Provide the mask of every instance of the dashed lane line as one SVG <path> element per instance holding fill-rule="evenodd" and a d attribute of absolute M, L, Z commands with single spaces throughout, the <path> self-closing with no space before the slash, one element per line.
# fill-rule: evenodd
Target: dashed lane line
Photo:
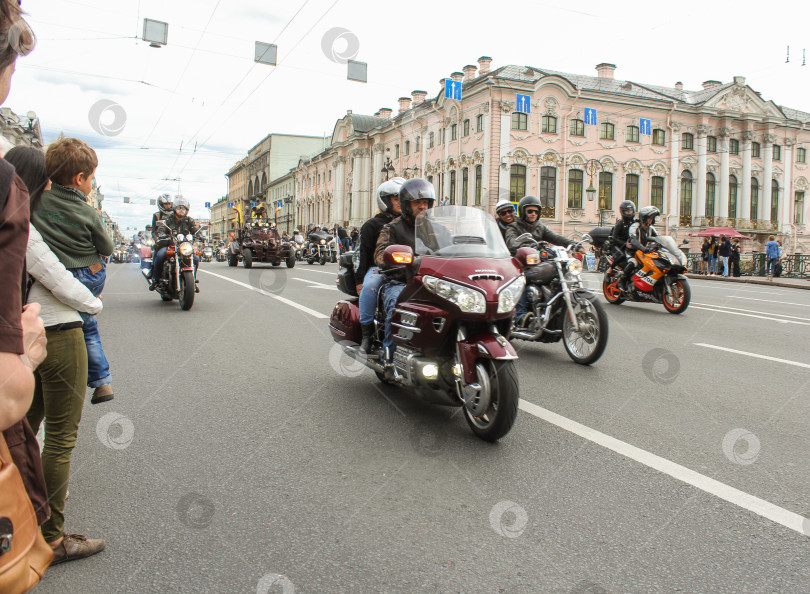
<path fill-rule="evenodd" d="M 271 298 L 291 306 L 318 319 L 328 319 L 329 316 L 308 308 L 293 301 L 285 298 L 252 286 L 246 283 L 218 274 L 198 268 L 198 272 L 202 272 L 213 276 Z"/>
<path fill-rule="evenodd" d="M 755 353 L 703 343 L 692 343 L 696 346 L 718 350 L 750 357 L 762 359 L 799 367 L 810 369 L 810 364 L 803 363 Z"/>

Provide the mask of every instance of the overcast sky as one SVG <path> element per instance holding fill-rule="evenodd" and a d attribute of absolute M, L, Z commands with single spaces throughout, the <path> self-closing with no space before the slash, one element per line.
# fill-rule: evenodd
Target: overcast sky
<path fill-rule="evenodd" d="M 471 0 L 463 3 L 414 0 L 406 3 L 335 0 L 244 1 L 230 0 L 22 0 L 39 42 L 34 53 L 18 61 L 7 106 L 22 115 L 33 109 L 39 116 L 46 143 L 62 132 L 84 139 L 99 152 L 97 179 L 106 198 L 104 207 L 124 227 L 144 227 L 155 208 L 148 203 L 162 193 L 182 193 L 190 199 L 194 218 L 208 218 L 204 204 L 227 194 L 226 171 L 268 132 L 313 135 L 331 134 L 336 120 L 348 110 L 371 115 L 381 107 L 397 108 L 397 99 L 418 88 L 437 95 L 440 79 L 485 55 L 493 57 L 493 69 L 510 63 L 591 75 L 597 62 L 616 63 L 616 79 L 668 86 L 682 80 L 686 89 L 699 89 L 705 79 L 727 82 L 739 74 L 768 101 L 810 112 L 810 65 L 802 67 L 802 49 L 810 44 L 807 31 L 810 3 L 772 1 L 753 10 L 731 1 L 689 1 L 660 5 L 646 1 L 512 2 L 501 4 Z M 144 17 L 168 22 L 168 45 L 157 50 L 140 40 Z M 278 44 L 278 67 L 254 64 L 254 41 Z M 355 59 L 368 63 L 368 84 L 347 81 L 344 57 L 356 52 Z M 111 106 L 98 121 L 99 101 Z"/>

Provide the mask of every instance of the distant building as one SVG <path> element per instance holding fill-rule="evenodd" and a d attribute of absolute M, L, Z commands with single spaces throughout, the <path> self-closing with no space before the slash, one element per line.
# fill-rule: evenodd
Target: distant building
<path fill-rule="evenodd" d="M 8 107 L 0 107 L 0 149 L 4 155 L 11 147 L 18 146 L 31 146 L 39 148 L 43 148 L 43 143 L 39 119 L 34 111 L 30 111 L 24 116 L 20 116 L 16 114 Z"/>
<path fill-rule="evenodd" d="M 499 197 L 517 201 L 528 193 L 541 198 L 543 220 L 556 232 L 576 238 L 600 223 L 613 224 L 621 201 L 628 198 L 639 206 L 656 205 L 663 213 L 658 226 L 677 238 L 708 227 L 730 226 L 755 237 L 756 248 L 772 233 L 789 240 L 790 251 L 810 252 L 807 197 L 809 182 L 807 149 L 810 144 L 810 114 L 765 100 L 738 75 L 731 82 L 705 81 L 700 91 L 686 91 L 680 83 L 667 87 L 614 79 L 615 64 L 599 63 L 595 77 L 513 64 L 491 70 L 491 58 L 485 56 L 448 77 L 462 85 L 462 100 L 445 98 L 443 78 L 434 96 L 419 90 L 399 99 L 398 114 L 383 108 L 372 116 L 348 113 L 335 124 L 330 148 L 300 161 L 294 169 L 296 206 L 299 221 L 359 225 L 376 211 L 375 189 L 387 176 L 423 177 L 434 183 L 437 199 L 492 210 Z M 529 98 L 520 110 L 518 94 Z"/>

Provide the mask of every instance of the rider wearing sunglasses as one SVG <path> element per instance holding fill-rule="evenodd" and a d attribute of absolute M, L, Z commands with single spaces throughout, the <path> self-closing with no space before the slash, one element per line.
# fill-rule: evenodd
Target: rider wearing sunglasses
<path fill-rule="evenodd" d="M 513 203 L 507 199 L 502 199 L 497 203 L 495 208 L 496 218 L 500 230 L 505 241 L 506 237 L 506 230 L 510 224 L 515 221 L 515 208 Z"/>

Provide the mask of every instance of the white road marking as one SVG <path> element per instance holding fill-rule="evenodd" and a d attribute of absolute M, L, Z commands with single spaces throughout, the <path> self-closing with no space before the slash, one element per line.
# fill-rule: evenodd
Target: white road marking
<path fill-rule="evenodd" d="M 785 324 L 810 325 L 810 323 L 774 318 L 766 316 L 749 314 L 740 312 L 720 309 L 717 309 L 713 307 L 702 307 L 693 305 L 689 305 L 691 309 L 711 311 L 717 313 L 723 313 L 733 315 L 756 318 L 763 319 Z"/>
<path fill-rule="evenodd" d="M 292 278 L 299 281 L 308 283 L 315 286 L 316 288 L 321 289 L 337 290 L 337 287 L 328 285 L 307 279 L 295 277 Z"/>
<path fill-rule="evenodd" d="M 776 304 L 781 304 L 786 305 L 797 306 L 810 307 L 810 304 L 806 303 L 797 303 L 791 302 L 775 301 L 767 299 L 761 299 L 745 297 L 733 295 L 730 295 L 729 298 L 733 298 L 749 300 L 760 301 Z"/>
<path fill-rule="evenodd" d="M 291 306 L 318 319 L 328 319 L 329 316 L 311 309 L 285 298 L 252 286 L 248 284 L 209 271 L 198 269 L 198 272 L 202 272 L 229 282 L 274 299 Z"/>
<path fill-rule="evenodd" d="M 309 268 L 307 268 L 299 266 L 295 271 L 311 272 L 323 274 L 326 274 L 334 277 L 337 273 L 333 271 L 331 272 Z"/>
<path fill-rule="evenodd" d="M 794 366 L 810 369 L 810 364 L 803 363 L 764 355 L 729 348 L 703 343 L 692 343 L 696 346 L 718 350 L 746 356 L 756 358 L 772 361 Z"/>
<path fill-rule="evenodd" d="M 738 308 L 716 304 L 712 304 L 693 302 L 693 305 L 697 305 L 706 307 L 717 308 L 725 310 L 729 310 L 761 315 L 764 316 L 774 316 L 780 318 L 785 318 L 805 321 L 810 323 L 810 318 L 767 312 Z"/>
<path fill-rule="evenodd" d="M 521 399 L 519 405 L 521 410 L 603 447 L 681 481 L 696 488 L 797 532 L 806 536 L 807 518 L 694 471 L 671 461 L 636 447 L 531 403 Z"/>

